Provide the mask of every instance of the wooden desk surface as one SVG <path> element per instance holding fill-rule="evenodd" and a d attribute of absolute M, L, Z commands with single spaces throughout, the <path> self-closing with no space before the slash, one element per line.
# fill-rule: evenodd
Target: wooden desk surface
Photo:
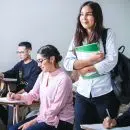
<path fill-rule="evenodd" d="M 7 97 L 1 97 L 0 100 L 0 104 L 6 105 L 10 104 L 19 105 L 24 105 L 26 104 L 22 101 L 18 100 L 8 100 Z"/>
<path fill-rule="evenodd" d="M 0 80 L 3 80 L 1 81 L 8 82 L 17 82 L 17 79 L 11 78 L 4 78 Z"/>

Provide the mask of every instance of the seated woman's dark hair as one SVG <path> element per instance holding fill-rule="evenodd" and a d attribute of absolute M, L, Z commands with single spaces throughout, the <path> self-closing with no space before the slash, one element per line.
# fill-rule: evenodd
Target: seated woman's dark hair
<path fill-rule="evenodd" d="M 62 56 L 60 54 L 58 50 L 55 46 L 51 45 L 44 45 L 46 46 L 42 46 L 37 52 L 37 53 L 42 55 L 42 57 L 44 57 L 48 59 L 50 59 L 51 56 L 55 56 L 55 59 L 56 63 L 60 62 L 62 60 Z"/>

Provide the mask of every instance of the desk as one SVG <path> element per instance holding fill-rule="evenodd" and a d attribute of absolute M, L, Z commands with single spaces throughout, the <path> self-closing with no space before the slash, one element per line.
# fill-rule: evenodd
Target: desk
<path fill-rule="evenodd" d="M 23 102 L 25 101 L 13 100 L 9 100 L 5 97 L 1 97 L 0 100 L 0 104 L 5 105 L 7 105 L 8 109 L 8 126 L 19 122 L 19 117 L 18 112 L 19 114 L 18 110 L 19 112 L 19 107 L 22 106 L 39 106 L 40 103 L 38 102 L 40 101 L 34 102 L 30 105 L 27 105 Z"/>
<path fill-rule="evenodd" d="M 0 97 L 2 97 L 6 96 L 7 92 L 10 91 L 15 92 L 16 90 L 16 85 L 17 79 L 7 78 L 2 78 L 4 79 L 0 79 L 0 91 L 1 89 Z"/>
<path fill-rule="evenodd" d="M 8 91 L 15 91 L 16 89 L 16 85 L 17 79 L 9 78 L 3 78 L 2 81 L 3 82 L 6 84 Z M 11 88 L 11 86 L 12 86 L 12 87 Z"/>
<path fill-rule="evenodd" d="M 5 99 L 6 98 L 1 98 L 0 100 L 0 104 L 5 105 L 7 105 L 7 108 L 9 108 L 8 111 L 9 109 L 8 114 L 8 124 L 10 124 L 14 123 L 18 121 L 18 115 L 16 115 L 18 110 L 16 109 L 17 107 L 17 103 L 20 103 L 18 102 L 10 102 Z M 17 79 L 11 78 L 2 78 L 4 79 L 0 79 L 0 87 L 1 91 L 0 95 L 1 93 L 0 97 L 3 97 L 7 95 L 8 91 L 11 91 L 9 90 L 14 91 L 16 90 L 16 85 Z M 13 106 L 12 108 L 12 112 L 11 110 L 11 106 Z M 11 115 L 13 116 L 10 116 Z M 10 118 L 11 117 L 13 118 Z"/>
<path fill-rule="evenodd" d="M 9 125 L 13 124 L 18 123 L 18 114 L 19 106 L 22 105 L 26 105 L 23 101 L 13 100 L 11 101 L 9 100 L 5 97 L 1 97 L 0 100 L 0 104 L 5 105 L 9 106 L 8 107 L 8 125 Z"/>
<path fill-rule="evenodd" d="M 87 130 L 108 130 L 108 129 L 105 129 L 102 124 L 90 124 L 92 125 L 82 124 L 84 125 L 80 125 L 82 129 Z M 120 127 L 109 129 L 109 130 L 130 130 L 130 126 L 126 127 Z"/>
<path fill-rule="evenodd" d="M 19 117 L 18 113 L 19 109 L 19 107 L 23 106 L 27 106 L 29 105 L 27 105 L 22 101 L 14 100 L 10 101 L 6 99 L 8 98 L 5 97 L 1 97 L 3 98 L 0 98 L 0 104 L 5 105 L 7 106 L 8 110 L 8 125 L 12 125 L 13 124 L 18 123 L 19 119 L 18 117 Z M 16 90 L 14 89 L 13 88 L 13 87 L 16 88 L 15 86 L 16 86 L 17 79 L 5 78 L 1 80 L 3 83 L 4 84 L 5 82 L 6 86 L 5 87 L 7 88 L 7 92 L 10 91 L 10 88 L 12 84 L 12 87 L 11 91 L 15 90 L 14 91 Z M 39 106 L 39 102 L 35 102 L 31 105 L 30 106 L 36 106 L 34 105 L 38 106 L 37 105 Z M 4 88 L 4 85 L 3 86 Z"/>

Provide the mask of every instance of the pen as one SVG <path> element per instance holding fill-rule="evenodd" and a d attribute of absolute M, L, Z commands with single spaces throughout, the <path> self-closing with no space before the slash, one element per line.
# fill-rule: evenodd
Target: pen
<path fill-rule="evenodd" d="M 109 118 L 111 118 L 110 114 L 107 108 L 106 107 L 106 111 Z"/>
<path fill-rule="evenodd" d="M 8 91 L 11 92 L 10 87 L 8 84 Z"/>

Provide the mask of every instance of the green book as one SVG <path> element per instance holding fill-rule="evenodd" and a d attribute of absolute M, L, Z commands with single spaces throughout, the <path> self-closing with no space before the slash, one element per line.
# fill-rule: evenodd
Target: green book
<path fill-rule="evenodd" d="M 100 51 L 99 44 L 97 43 L 92 43 L 90 44 L 89 44 L 77 47 L 75 49 L 76 54 L 78 59 L 81 60 L 86 60 L 92 58 L 90 57 L 96 54 Z M 94 78 L 100 75 L 96 72 L 90 72 L 92 73 L 88 73 L 81 77 L 89 79 Z"/>

